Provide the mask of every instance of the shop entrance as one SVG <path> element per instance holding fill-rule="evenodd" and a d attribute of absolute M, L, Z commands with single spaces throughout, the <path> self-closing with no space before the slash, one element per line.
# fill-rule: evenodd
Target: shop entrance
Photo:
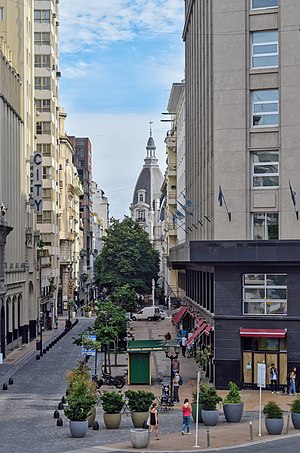
<path fill-rule="evenodd" d="M 268 342 L 266 338 L 253 338 L 251 344 L 252 347 L 250 351 L 249 338 L 241 340 L 243 349 L 242 356 L 242 383 L 244 388 L 257 388 L 257 373 L 258 363 L 266 363 L 266 386 L 270 387 L 270 375 L 269 371 L 272 363 L 274 363 L 278 371 L 278 385 L 282 388 L 287 386 L 287 351 L 279 348 L 284 345 L 283 341 L 278 339 L 272 339 Z M 248 350 L 245 350 L 248 345 Z M 265 350 L 262 349 L 263 345 Z M 266 350 L 270 348 L 271 350 Z"/>

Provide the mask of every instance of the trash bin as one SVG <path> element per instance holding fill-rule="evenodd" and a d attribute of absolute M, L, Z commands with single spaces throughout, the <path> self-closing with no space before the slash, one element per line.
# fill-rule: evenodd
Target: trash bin
<path fill-rule="evenodd" d="M 137 428 L 135 429 L 131 429 L 130 432 L 130 437 L 133 448 L 144 449 L 142 448 L 147 448 L 149 439 L 150 433 L 148 429 Z"/>

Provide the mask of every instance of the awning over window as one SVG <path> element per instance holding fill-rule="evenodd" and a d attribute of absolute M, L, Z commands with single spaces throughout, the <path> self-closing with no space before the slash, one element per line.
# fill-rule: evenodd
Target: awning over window
<path fill-rule="evenodd" d="M 285 338 L 287 331 L 287 329 L 258 329 L 240 328 L 240 336 L 243 337 L 255 337 L 274 338 Z"/>
<path fill-rule="evenodd" d="M 186 307 L 182 306 L 178 312 L 174 315 L 173 314 L 172 320 L 173 324 L 175 324 L 177 325 L 181 319 L 188 309 L 188 307 Z"/>
<path fill-rule="evenodd" d="M 187 346 L 193 342 L 200 334 L 204 333 L 205 330 L 208 326 L 208 324 L 207 324 L 203 321 L 201 324 L 193 334 L 188 340 L 187 342 Z"/>

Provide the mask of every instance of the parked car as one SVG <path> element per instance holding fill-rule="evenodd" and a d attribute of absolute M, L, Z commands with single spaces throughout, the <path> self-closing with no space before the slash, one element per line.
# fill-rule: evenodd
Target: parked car
<path fill-rule="evenodd" d="M 161 319 L 159 307 L 153 306 L 148 306 L 150 307 L 145 307 L 137 313 L 132 314 L 132 320 L 157 320 Z"/>
<path fill-rule="evenodd" d="M 167 317 L 167 314 L 164 310 L 160 309 L 160 319 L 163 320 Z"/>

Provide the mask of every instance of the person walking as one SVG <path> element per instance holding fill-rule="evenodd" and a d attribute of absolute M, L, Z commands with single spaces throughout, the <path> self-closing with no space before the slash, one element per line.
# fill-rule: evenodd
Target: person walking
<path fill-rule="evenodd" d="M 278 390 L 278 373 L 277 368 L 276 368 L 274 363 L 272 363 L 270 369 L 270 378 L 271 388 L 272 394 L 276 392 L 279 393 Z"/>
<path fill-rule="evenodd" d="M 150 408 L 150 432 L 153 432 L 155 428 L 155 438 L 156 440 L 160 440 L 159 433 L 158 416 L 157 403 L 155 402 L 153 402 Z"/>
<path fill-rule="evenodd" d="M 297 395 L 296 388 L 296 367 L 293 367 L 291 372 L 290 375 L 290 382 L 289 395 L 294 394 L 295 397 Z"/>
<path fill-rule="evenodd" d="M 173 377 L 173 397 L 174 402 L 180 403 L 179 396 L 179 386 L 180 376 L 178 372 L 176 372 Z"/>
<path fill-rule="evenodd" d="M 178 359 L 174 359 L 173 361 L 172 370 L 173 374 L 181 372 L 180 371 L 180 361 Z"/>
<path fill-rule="evenodd" d="M 181 344 L 182 354 L 184 358 L 186 355 L 186 348 L 187 340 L 186 336 L 183 336 L 181 340 Z"/>
<path fill-rule="evenodd" d="M 186 430 L 188 435 L 192 433 L 190 433 L 190 428 L 191 414 L 192 408 L 189 402 L 189 398 L 185 398 L 184 403 L 182 407 L 183 418 L 182 423 L 182 435 L 186 434 L 185 433 L 185 428 Z"/>

